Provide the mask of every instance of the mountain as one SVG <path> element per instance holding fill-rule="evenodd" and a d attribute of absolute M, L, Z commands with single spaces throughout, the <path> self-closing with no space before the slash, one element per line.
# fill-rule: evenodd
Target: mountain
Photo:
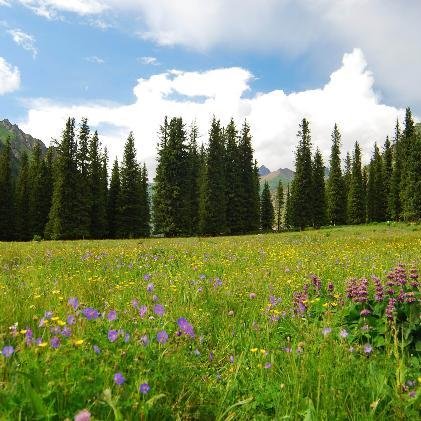
<path fill-rule="evenodd" d="M 47 149 L 45 145 L 41 140 L 33 138 L 32 136 L 23 132 L 16 124 L 12 124 L 9 120 L 5 119 L 0 122 L 0 152 L 4 147 L 7 137 L 10 137 L 12 156 L 12 170 L 15 175 L 19 167 L 19 163 L 22 155 L 25 151 L 30 156 L 36 144 L 39 144 L 41 148 L 42 154 L 46 153 Z"/>
<path fill-rule="evenodd" d="M 291 182 L 293 178 L 295 173 L 291 170 L 287 168 L 282 168 L 277 170 L 260 177 L 260 181 L 262 185 L 266 180 L 268 183 L 271 191 L 275 191 L 278 185 L 280 180 L 282 181 L 284 188 Z"/>
<path fill-rule="evenodd" d="M 262 177 L 267 175 L 271 172 L 266 166 L 262 165 L 259 169 L 258 172 L 259 170 L 259 176 Z"/>

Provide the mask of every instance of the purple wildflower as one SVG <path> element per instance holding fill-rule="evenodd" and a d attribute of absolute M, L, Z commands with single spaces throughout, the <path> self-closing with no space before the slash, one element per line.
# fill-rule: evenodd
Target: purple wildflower
<path fill-rule="evenodd" d="M 133 299 L 131 302 L 132 306 L 137 309 L 139 304 L 138 301 L 139 300 Z"/>
<path fill-rule="evenodd" d="M 113 321 L 117 319 L 117 312 L 115 310 L 111 310 L 107 315 L 108 322 L 109 321 Z"/>
<path fill-rule="evenodd" d="M 330 327 L 326 327 L 322 329 L 322 334 L 325 336 L 329 335 L 331 333 L 332 329 Z"/>
<path fill-rule="evenodd" d="M 150 387 L 148 383 L 144 383 L 140 385 L 139 390 L 140 393 L 145 395 L 150 391 Z"/>
<path fill-rule="evenodd" d="M 142 317 L 143 318 L 146 314 L 148 310 L 148 307 L 145 305 L 141 305 L 139 309 L 139 313 L 140 317 Z"/>
<path fill-rule="evenodd" d="M 93 345 L 93 349 L 96 354 L 100 354 L 101 352 L 100 348 L 96 345 Z"/>
<path fill-rule="evenodd" d="M 3 347 L 2 352 L 1 352 L 4 357 L 7 358 L 11 357 L 15 351 L 13 347 L 13 346 L 8 345 Z"/>
<path fill-rule="evenodd" d="M 361 309 L 360 316 L 365 317 L 369 316 L 371 313 L 372 312 L 368 309 L 366 308 L 362 310 Z"/>
<path fill-rule="evenodd" d="M 219 278 L 215 278 L 213 284 L 214 288 L 216 288 L 222 286 L 222 280 Z"/>
<path fill-rule="evenodd" d="M 164 330 L 157 332 L 157 339 L 158 343 L 163 344 L 165 344 L 166 343 L 168 339 L 168 335 L 166 331 Z"/>
<path fill-rule="evenodd" d="M 140 341 L 143 346 L 147 346 L 149 343 L 149 339 L 147 335 L 143 335 L 142 337 L 141 335 Z"/>
<path fill-rule="evenodd" d="M 89 307 L 82 310 L 82 314 L 89 320 L 94 320 L 98 318 L 99 317 L 99 313 L 96 309 Z"/>
<path fill-rule="evenodd" d="M 267 369 L 268 369 L 272 368 L 272 364 L 270 362 L 266 362 L 264 368 Z"/>
<path fill-rule="evenodd" d="M 79 301 L 78 298 L 74 297 L 70 297 L 68 301 L 68 305 L 69 305 L 75 310 L 77 309 L 79 305 Z"/>
<path fill-rule="evenodd" d="M 154 285 L 153 283 L 149 283 L 147 286 L 147 288 L 146 288 L 148 292 L 152 292 L 154 289 Z"/>
<path fill-rule="evenodd" d="M 143 278 L 145 281 L 149 281 L 151 279 L 151 275 L 149 274 L 145 274 L 143 277 Z"/>
<path fill-rule="evenodd" d="M 66 320 L 67 324 L 70 325 L 74 325 L 76 323 L 76 319 L 75 316 L 71 315 L 69 315 Z"/>
<path fill-rule="evenodd" d="M 194 330 L 191 324 L 184 318 L 179 318 L 177 321 L 177 323 L 182 332 L 187 335 L 193 338 L 195 337 L 195 335 Z"/>
<path fill-rule="evenodd" d="M 60 341 L 59 337 L 55 336 L 52 339 L 51 337 L 50 343 L 51 347 L 55 349 L 57 349 L 60 345 Z"/>
<path fill-rule="evenodd" d="M 390 298 L 388 302 L 388 304 L 385 311 L 386 316 L 389 321 L 393 321 L 394 317 L 394 313 L 395 309 L 396 299 L 394 298 Z"/>
<path fill-rule="evenodd" d="M 91 417 L 91 416 L 90 412 L 86 409 L 84 409 L 76 414 L 74 418 L 74 421 L 90 421 Z"/>
<path fill-rule="evenodd" d="M 124 342 L 127 343 L 130 341 L 130 335 L 129 333 L 125 333 L 124 336 Z"/>
<path fill-rule="evenodd" d="M 339 336 L 342 338 L 347 338 L 349 334 L 345 329 L 341 329 L 339 333 Z"/>
<path fill-rule="evenodd" d="M 164 306 L 160 304 L 156 304 L 153 310 L 155 314 L 162 317 L 164 315 L 165 311 L 165 310 Z"/>
<path fill-rule="evenodd" d="M 44 315 L 44 318 L 48 320 L 52 318 L 53 314 L 53 312 L 51 311 L 46 311 Z"/>
<path fill-rule="evenodd" d="M 367 343 L 368 344 L 365 344 L 363 349 L 365 354 L 369 355 L 372 351 L 373 349 L 371 345 Z"/>
<path fill-rule="evenodd" d="M 126 380 L 124 376 L 123 376 L 121 372 L 119 372 L 114 375 L 114 382 L 118 385 L 122 385 Z"/>
<path fill-rule="evenodd" d="M 118 339 L 119 333 L 117 330 L 109 330 L 108 333 L 108 339 L 110 342 L 114 342 Z"/>
<path fill-rule="evenodd" d="M 62 336 L 66 337 L 70 337 L 71 335 L 71 329 L 67 326 L 66 326 L 60 331 L 62 332 L 60 332 Z"/>

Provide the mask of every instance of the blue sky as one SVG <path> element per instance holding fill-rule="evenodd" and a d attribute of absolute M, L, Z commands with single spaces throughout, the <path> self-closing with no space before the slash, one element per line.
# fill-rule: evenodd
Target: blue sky
<path fill-rule="evenodd" d="M 0 118 L 8 118 L 44 140 L 58 136 L 65 114 L 87 115 L 94 126 L 103 130 L 103 142 L 117 155 L 126 134 L 131 129 L 140 137 L 138 146 L 147 162 L 153 166 L 156 125 L 164 113 L 184 115 L 186 122 L 198 119 L 205 139 L 207 130 L 206 115 L 217 114 L 223 121 L 232 116 L 239 120 L 249 118 L 254 126 L 255 147 L 259 160 L 273 167 L 291 165 L 293 158 L 291 151 L 298 122 L 303 117 L 314 119 L 314 141 L 327 155 L 330 128 L 336 120 L 343 124 L 344 146 L 349 147 L 357 138 L 367 147 L 366 156 L 373 140 L 382 141 L 405 106 L 410 104 L 416 116 L 421 114 L 421 93 L 418 76 L 421 72 L 421 53 L 419 45 L 421 6 L 416 0 L 347 0 L 340 2 L 329 0 L 263 0 L 178 0 L 0 0 Z M 335 72 L 339 72 L 341 84 L 331 81 Z M 270 116 L 276 123 L 268 123 L 263 116 Z M 352 105 L 365 111 L 352 110 Z M 149 100 L 150 107 L 143 106 Z"/>

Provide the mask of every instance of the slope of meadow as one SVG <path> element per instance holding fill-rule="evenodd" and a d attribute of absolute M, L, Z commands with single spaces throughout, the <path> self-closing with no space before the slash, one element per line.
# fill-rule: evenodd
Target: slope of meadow
<path fill-rule="evenodd" d="M 198 239 L 157 239 L 122 241 L 104 241 L 0 243 L 0 387 L 0 419 L 72 419 L 85 407 L 95 419 L 222 419 L 414 419 L 419 415 L 421 396 L 419 309 L 419 289 L 417 273 L 421 263 L 421 226 L 379 225 L 282 234 Z M 368 279 L 366 299 L 352 301 L 347 283 L 352 277 Z M 381 300 L 370 298 L 379 293 L 380 283 L 370 277 L 375 274 L 384 284 L 388 273 L 400 263 L 405 265 L 394 272 L 395 292 L 383 290 Z M 387 318 L 388 295 L 395 295 L 397 302 L 394 317 Z M 407 291 L 399 309 L 398 289 Z M 399 287 L 396 272 L 407 281 Z"/>

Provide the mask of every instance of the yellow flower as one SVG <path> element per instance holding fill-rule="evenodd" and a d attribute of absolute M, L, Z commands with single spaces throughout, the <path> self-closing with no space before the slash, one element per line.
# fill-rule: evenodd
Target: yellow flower
<path fill-rule="evenodd" d="M 65 326 L 66 324 L 67 323 L 61 320 L 58 320 L 57 323 L 59 326 Z"/>
<path fill-rule="evenodd" d="M 41 344 L 40 342 L 38 346 L 43 348 L 44 347 L 48 346 L 47 345 L 47 342 L 41 342 Z"/>
<path fill-rule="evenodd" d="M 84 340 L 82 339 L 78 339 L 80 340 L 75 340 L 74 343 L 76 346 L 82 345 L 84 342 Z"/>
<path fill-rule="evenodd" d="M 257 352 L 258 348 L 252 348 L 251 351 L 252 352 L 254 353 Z"/>
<path fill-rule="evenodd" d="M 59 317 L 56 316 L 51 318 L 52 321 L 55 321 L 59 320 Z"/>

